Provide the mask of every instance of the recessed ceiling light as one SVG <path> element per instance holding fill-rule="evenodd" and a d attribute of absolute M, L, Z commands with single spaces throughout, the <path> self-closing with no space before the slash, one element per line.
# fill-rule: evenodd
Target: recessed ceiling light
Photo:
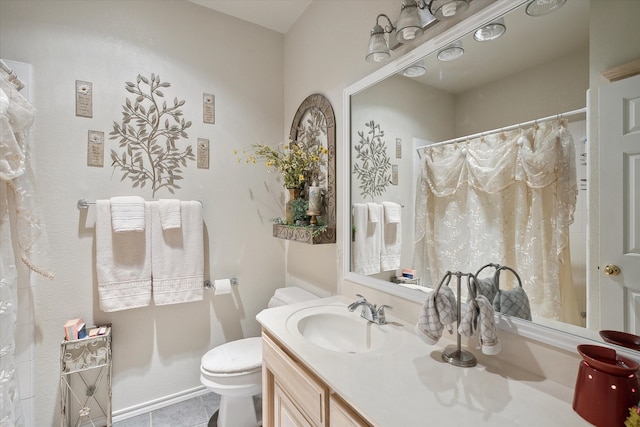
<path fill-rule="evenodd" d="M 447 62 L 455 60 L 459 58 L 464 54 L 464 50 L 460 44 L 453 44 L 441 50 L 437 53 L 437 58 L 441 61 Z"/>
<path fill-rule="evenodd" d="M 407 77 L 414 78 L 419 77 L 425 74 L 426 73 L 426 69 L 423 65 L 419 64 L 415 64 L 408 67 L 403 70 L 403 75 Z"/>
<path fill-rule="evenodd" d="M 504 23 L 504 20 L 500 19 L 500 20 L 490 23 L 476 30 L 474 34 L 474 40 L 481 42 L 494 40 L 503 35 L 506 31 L 506 27 Z"/>
<path fill-rule="evenodd" d="M 551 12 L 561 7 L 567 0 L 533 0 L 527 4 L 526 11 L 527 15 L 534 16 L 541 16 Z"/>

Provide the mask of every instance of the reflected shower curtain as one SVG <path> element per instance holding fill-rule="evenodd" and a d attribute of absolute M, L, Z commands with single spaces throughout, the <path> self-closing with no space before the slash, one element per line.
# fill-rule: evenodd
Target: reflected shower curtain
<path fill-rule="evenodd" d="M 479 268 L 489 263 L 497 263 L 514 268 L 520 275 L 529 298 L 533 316 L 576 322 L 578 314 L 575 297 L 560 295 L 573 293 L 569 248 L 569 226 L 573 221 L 577 193 L 575 151 L 572 138 L 564 120 L 556 120 L 528 128 L 492 134 L 462 142 L 424 148 L 421 154 L 421 173 L 416 200 L 415 266 L 424 275 L 429 274 L 433 283 L 437 283 L 446 271 L 476 272 Z M 511 282 L 505 285 L 509 288 L 517 283 Z M 569 279 L 560 284 L 560 277 Z"/>
<path fill-rule="evenodd" d="M 16 262 L 17 255 L 32 270 L 50 279 L 54 277 L 42 265 L 39 260 L 34 260 L 38 252 L 36 245 L 42 234 L 42 230 L 36 208 L 35 185 L 31 169 L 29 150 L 29 132 L 35 118 L 35 109 L 18 91 L 4 71 L 0 71 L 0 425 L 20 426 L 24 425 L 14 362 L 15 340 L 15 325 L 17 313 L 17 275 Z"/>

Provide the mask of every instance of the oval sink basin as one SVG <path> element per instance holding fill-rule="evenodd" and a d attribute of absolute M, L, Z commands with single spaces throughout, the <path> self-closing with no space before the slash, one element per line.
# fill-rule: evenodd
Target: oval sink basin
<path fill-rule="evenodd" d="M 362 353 L 371 351 L 382 347 L 387 339 L 386 328 L 390 325 L 377 325 L 370 322 L 361 317 L 359 308 L 354 312 L 349 312 L 346 306 L 315 306 L 299 310 L 291 315 L 287 321 L 287 327 L 292 333 L 317 346 L 329 351 L 348 353 Z"/>

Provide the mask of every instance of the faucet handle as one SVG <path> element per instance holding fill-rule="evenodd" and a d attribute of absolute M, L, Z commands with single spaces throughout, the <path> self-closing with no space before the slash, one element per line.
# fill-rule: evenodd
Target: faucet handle
<path fill-rule="evenodd" d="M 355 295 L 361 299 L 361 300 L 366 301 L 366 298 L 362 295 L 358 293 L 358 294 Z"/>
<path fill-rule="evenodd" d="M 384 304 L 383 304 L 378 307 L 377 306 L 376 315 L 377 323 L 380 324 L 385 324 L 386 322 L 385 309 L 393 310 L 392 309 L 394 308 L 392 306 Z"/>

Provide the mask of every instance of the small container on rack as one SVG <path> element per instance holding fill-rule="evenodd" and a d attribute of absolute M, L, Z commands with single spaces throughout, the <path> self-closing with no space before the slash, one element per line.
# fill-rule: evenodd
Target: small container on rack
<path fill-rule="evenodd" d="M 111 326 L 109 325 L 102 330 L 103 334 L 74 340 L 62 340 L 60 348 L 60 389 L 61 393 L 60 412 L 60 419 L 61 427 L 84 425 L 105 426 L 110 427 L 112 423 L 111 406 L 111 373 L 112 369 L 111 352 Z"/>

